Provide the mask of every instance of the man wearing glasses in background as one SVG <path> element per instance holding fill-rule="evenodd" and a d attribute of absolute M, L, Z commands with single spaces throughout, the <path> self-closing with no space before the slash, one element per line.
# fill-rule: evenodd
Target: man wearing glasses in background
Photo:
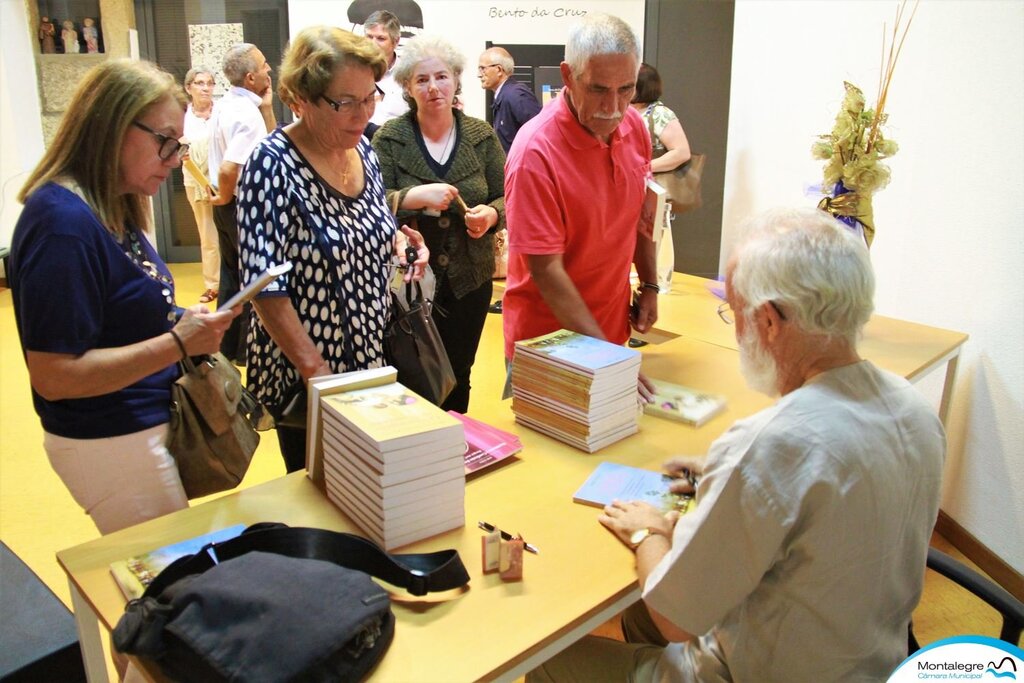
<path fill-rule="evenodd" d="M 379 80 L 378 85 L 381 91 L 376 107 L 367 127 L 366 136 L 371 139 L 377 129 L 387 121 L 402 115 L 410 109 L 403 96 L 403 88 L 393 79 L 393 69 L 397 60 L 396 50 L 400 39 L 401 31 L 400 21 L 396 15 L 386 10 L 380 10 L 369 15 L 363 26 L 365 35 L 379 47 L 385 56 L 387 67 L 385 75 Z"/>
<path fill-rule="evenodd" d="M 501 145 L 507 155 L 515 137 L 521 127 L 540 112 L 541 107 L 534 93 L 525 85 L 511 78 L 514 68 L 513 57 L 502 47 L 492 47 L 482 53 L 479 58 L 477 73 L 483 88 L 494 93 L 492 108 L 492 123 Z M 503 304 L 500 298 L 489 307 L 489 313 L 503 313 Z M 503 231 L 495 236 L 496 244 L 507 244 L 507 232 Z M 496 254 L 496 260 L 503 259 L 507 262 L 507 247 Z M 496 278 L 504 277 L 504 270 L 496 270 Z"/>
<path fill-rule="evenodd" d="M 258 143 L 277 126 L 272 106 L 273 90 L 269 64 L 263 54 L 254 44 L 240 43 L 230 48 L 224 56 L 223 71 L 231 86 L 210 118 L 209 175 L 214 192 L 211 196 L 220 252 L 221 268 L 218 306 L 224 304 L 240 290 L 239 273 L 238 231 L 235 210 L 235 192 L 241 169 Z M 247 304 L 242 314 L 236 318 L 222 340 L 221 351 L 227 358 L 240 365 L 245 365 L 245 348 L 250 306 Z"/>

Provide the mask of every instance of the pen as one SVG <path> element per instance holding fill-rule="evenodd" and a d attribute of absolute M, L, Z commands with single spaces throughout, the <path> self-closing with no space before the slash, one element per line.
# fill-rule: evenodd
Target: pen
<path fill-rule="evenodd" d="M 497 528 L 493 525 L 483 521 L 479 521 L 478 524 L 479 528 L 489 532 L 494 532 Z M 534 554 L 539 554 L 537 547 L 523 541 L 525 550 Z M 514 540 L 514 536 L 501 529 L 500 534 L 502 538 L 507 541 Z"/>

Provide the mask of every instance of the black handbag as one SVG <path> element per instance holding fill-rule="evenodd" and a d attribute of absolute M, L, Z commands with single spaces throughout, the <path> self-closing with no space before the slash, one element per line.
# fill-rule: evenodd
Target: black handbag
<path fill-rule="evenodd" d="M 425 554 L 389 554 L 370 541 L 355 535 L 312 528 L 291 528 L 281 524 L 257 524 L 230 541 L 210 544 L 198 553 L 178 559 L 158 575 L 139 599 L 129 602 L 112 635 L 116 650 L 156 661 L 170 679 L 183 682 L 234 681 L 282 682 L 287 681 L 358 681 L 364 679 L 384 655 L 394 636 L 395 619 L 387 592 L 368 577 L 373 575 L 416 596 L 463 587 L 470 578 L 455 549 Z"/>
<path fill-rule="evenodd" d="M 222 354 L 217 353 L 196 363 L 186 355 L 181 362 L 182 376 L 171 386 L 171 416 L 166 446 L 175 460 L 186 495 L 190 499 L 237 487 L 245 475 L 260 439 L 255 426 L 262 413 L 262 407 L 242 384 L 239 371 Z"/>
<path fill-rule="evenodd" d="M 440 406 L 456 386 L 456 379 L 438 330 L 431 316 L 432 302 L 423 298 L 420 284 L 416 282 L 405 284 L 407 306 L 402 305 L 399 293 L 392 291 L 391 318 L 385 330 L 384 344 L 386 362 L 397 370 L 397 381 L 419 395 Z"/>

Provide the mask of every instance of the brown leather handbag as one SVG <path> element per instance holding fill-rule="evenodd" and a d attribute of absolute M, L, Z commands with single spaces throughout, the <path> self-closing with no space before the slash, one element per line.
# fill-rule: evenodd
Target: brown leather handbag
<path fill-rule="evenodd" d="M 263 409 L 242 384 L 239 371 L 222 354 L 217 353 L 196 364 L 187 356 L 181 361 L 182 375 L 171 387 L 171 417 L 167 447 L 176 461 L 185 492 L 190 499 L 233 488 L 241 483 L 260 440 L 254 425 Z"/>

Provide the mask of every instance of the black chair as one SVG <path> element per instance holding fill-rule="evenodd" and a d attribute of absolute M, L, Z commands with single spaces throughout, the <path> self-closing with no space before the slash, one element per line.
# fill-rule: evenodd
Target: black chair
<path fill-rule="evenodd" d="M 927 563 L 928 568 L 953 581 L 983 600 L 1002 615 L 1003 621 L 999 639 L 1017 645 L 1024 629 L 1024 604 L 997 584 L 945 553 L 930 547 L 928 552 Z M 920 646 L 913 632 L 911 624 L 908 628 L 909 655 L 918 652 Z"/>
<path fill-rule="evenodd" d="M 0 541 L 0 680 L 4 683 L 34 683 L 42 681 L 60 681 L 64 683 L 86 682 L 86 677 L 73 615 L 25 563 Z"/>

